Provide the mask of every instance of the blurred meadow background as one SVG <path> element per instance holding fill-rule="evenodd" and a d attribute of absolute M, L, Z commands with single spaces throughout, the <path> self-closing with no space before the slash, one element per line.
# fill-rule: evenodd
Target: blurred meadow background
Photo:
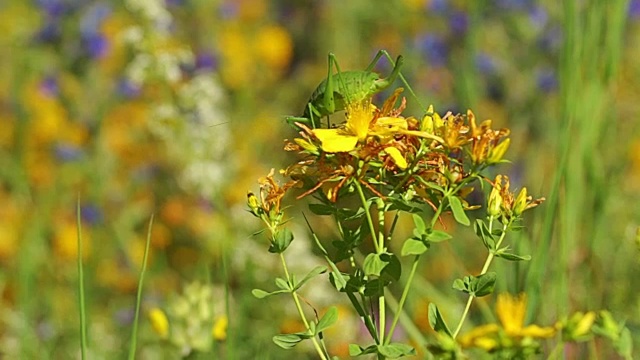
<path fill-rule="evenodd" d="M 335 53 L 342 70 L 364 70 L 379 48 L 406 57 L 402 72 L 424 104 L 433 104 L 439 112 L 473 110 L 477 117 L 511 129 L 512 144 L 506 156 L 513 163 L 499 165 L 516 189 L 527 185 L 530 194 L 548 199 L 528 217 L 526 230 L 518 233 L 517 251 L 532 255 L 531 262 L 497 263 L 498 291 L 528 292 L 528 319 L 550 325 L 570 312 L 606 309 L 626 323 L 638 348 L 640 264 L 640 91 L 640 1 L 420 0 L 385 1 L 147 0 L 1 0 L 0 11 L 0 359 L 67 359 L 80 357 L 80 327 L 77 204 L 80 210 L 88 356 L 93 359 L 123 359 L 130 350 L 138 283 L 150 218 L 154 214 L 147 270 L 143 283 L 136 353 L 142 359 L 180 358 L 183 349 L 200 349 L 201 359 L 314 359 L 313 349 L 302 345 L 288 352 L 272 344 L 272 335 L 301 328 L 295 310 L 283 300 L 253 298 L 250 289 L 273 287 L 273 275 L 281 270 L 263 237 L 251 235 L 261 226 L 247 211 L 246 195 L 271 168 L 281 169 L 286 160 L 282 140 L 296 136 L 284 116 L 301 114 L 310 94 L 327 73 L 327 53 Z M 452 221 L 455 239 L 434 249 L 425 260 L 408 300 L 408 316 L 428 335 L 427 304 L 437 299 L 445 316 L 459 317 L 465 299 L 451 289 L 452 279 L 480 269 L 486 252 L 470 230 L 457 232 Z M 301 273 L 321 263 L 297 206 L 290 210 L 297 238 L 288 253 L 291 267 Z M 343 307 L 338 325 L 326 332 L 330 353 L 348 358 L 347 346 L 363 333 L 358 317 Z M 184 336 L 182 346 L 169 345 L 152 325 L 153 309 L 164 309 L 175 328 L 197 320 L 206 328 L 204 338 Z M 616 358 L 610 345 L 591 342 L 576 345 L 567 358 Z M 324 280 L 316 279 L 307 296 L 321 306 L 343 301 Z M 492 295 L 473 305 L 470 325 L 495 321 Z M 180 298 L 197 298 L 198 307 L 186 310 Z M 392 66 L 383 58 L 375 69 L 385 76 Z M 408 97 L 409 111 L 419 114 L 419 107 Z"/>

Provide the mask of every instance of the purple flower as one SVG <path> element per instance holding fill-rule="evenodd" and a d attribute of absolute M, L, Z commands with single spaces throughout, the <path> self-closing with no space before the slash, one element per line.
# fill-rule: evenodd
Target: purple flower
<path fill-rule="evenodd" d="M 546 69 L 538 70 L 536 75 L 538 88 L 545 92 L 550 92 L 556 90 L 558 86 L 558 81 L 556 77 L 555 72 L 551 69 Z"/>
<path fill-rule="evenodd" d="M 36 4 L 50 17 L 55 18 L 60 16 L 64 14 L 67 8 L 63 0 L 36 0 Z"/>
<path fill-rule="evenodd" d="M 446 63 L 448 55 L 448 50 L 447 45 L 444 40 L 440 37 L 434 34 L 426 34 L 421 37 L 417 39 L 417 43 L 416 45 L 423 55 L 427 58 L 431 65 L 436 66 L 442 65 Z"/>
<path fill-rule="evenodd" d="M 109 49 L 109 43 L 102 33 L 100 31 L 100 27 L 105 18 L 109 16 L 111 12 L 111 8 L 105 4 L 101 3 L 97 3 L 86 10 L 82 15 L 80 22 L 80 31 L 83 47 L 87 55 L 92 58 L 100 58 L 106 55 Z"/>
<path fill-rule="evenodd" d="M 53 149 L 55 158 L 62 162 L 71 162 L 76 161 L 82 158 L 84 154 L 81 149 L 74 145 L 63 143 L 57 143 Z"/>
<path fill-rule="evenodd" d="M 117 92 L 121 95 L 126 98 L 135 98 L 140 95 L 141 89 L 139 85 L 129 80 L 130 79 L 123 78 L 118 82 L 117 87 Z"/>
<path fill-rule="evenodd" d="M 110 45 L 108 41 L 104 35 L 98 33 L 94 33 L 89 35 L 83 36 L 82 42 L 85 51 L 88 56 L 92 58 L 97 59 L 104 57 L 108 52 Z"/>
<path fill-rule="evenodd" d="M 628 16 L 633 19 L 637 19 L 640 18 L 640 0 L 631 0 L 629 4 L 628 11 Z"/>
<path fill-rule="evenodd" d="M 481 53 L 475 56 L 475 64 L 477 69 L 483 74 L 492 75 L 496 73 L 497 67 L 495 61 L 490 56 L 485 53 Z"/>
<path fill-rule="evenodd" d="M 59 87 L 57 79 L 55 76 L 47 76 L 40 84 L 40 91 L 45 95 L 49 97 L 54 97 L 58 96 L 59 92 Z"/>
<path fill-rule="evenodd" d="M 197 54 L 195 62 L 195 66 L 196 70 L 205 71 L 213 71 L 217 68 L 218 64 L 218 58 L 210 52 L 204 51 Z"/>
<path fill-rule="evenodd" d="M 449 23 L 453 33 L 457 35 L 461 35 L 465 34 L 468 28 L 468 18 L 466 13 L 462 11 L 456 11 L 452 13 L 449 19 Z"/>
<path fill-rule="evenodd" d="M 531 22 L 537 29 L 543 29 L 548 22 L 549 16 L 547 12 L 543 7 L 539 6 L 534 6 L 529 12 L 529 18 Z"/>
<path fill-rule="evenodd" d="M 48 20 L 39 30 L 36 35 L 35 38 L 36 41 L 44 43 L 54 43 L 58 41 L 61 37 L 61 27 L 58 21 L 52 20 Z"/>
<path fill-rule="evenodd" d="M 448 11 L 449 5 L 449 1 L 447 0 L 432 0 L 427 3 L 427 10 L 431 11 L 435 13 L 442 14 Z"/>
<path fill-rule="evenodd" d="M 102 219 L 102 212 L 100 208 L 93 204 L 83 204 L 80 208 L 80 212 L 82 220 L 88 224 L 93 225 L 101 223 Z"/>

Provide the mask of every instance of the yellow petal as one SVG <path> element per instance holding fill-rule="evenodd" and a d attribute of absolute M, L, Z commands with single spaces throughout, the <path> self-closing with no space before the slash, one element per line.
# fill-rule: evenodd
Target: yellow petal
<path fill-rule="evenodd" d="M 393 160 L 396 165 L 403 170 L 407 168 L 408 165 L 407 162 L 398 149 L 394 147 L 389 147 L 385 149 L 385 151 Z"/>
<path fill-rule="evenodd" d="M 537 325 L 529 325 L 521 330 L 519 334 L 521 336 L 539 338 L 546 338 L 554 336 L 556 329 L 552 327 L 541 327 Z"/>
<path fill-rule="evenodd" d="M 313 133 L 322 143 L 321 147 L 323 151 L 332 153 L 341 152 L 348 152 L 354 149 L 358 141 L 358 137 L 353 135 L 344 134 L 341 130 L 335 129 L 314 129 Z"/>
<path fill-rule="evenodd" d="M 408 125 L 406 119 L 402 118 L 392 117 L 382 117 L 377 119 L 374 125 L 374 131 L 379 135 L 392 135 L 397 133 L 400 131 L 408 129 Z"/>
<path fill-rule="evenodd" d="M 481 339 L 490 339 L 490 337 L 498 332 L 500 328 L 496 323 L 479 326 L 473 329 L 459 338 L 459 343 L 464 347 L 479 346 L 478 344 Z"/>
<path fill-rule="evenodd" d="M 169 329 L 169 323 L 167 318 L 164 312 L 158 308 L 154 308 L 149 311 L 148 315 L 153 329 L 162 339 L 166 339 L 168 335 Z"/>
<path fill-rule="evenodd" d="M 517 335 L 523 327 L 524 319 L 526 312 L 526 308 L 527 302 L 525 293 L 513 298 L 509 293 L 499 294 L 496 306 L 496 311 L 499 319 L 503 327 L 508 335 Z"/>
<path fill-rule="evenodd" d="M 216 340 L 217 340 L 221 341 L 226 339 L 227 335 L 228 320 L 226 316 L 222 316 L 216 319 L 212 328 L 212 337 Z"/>

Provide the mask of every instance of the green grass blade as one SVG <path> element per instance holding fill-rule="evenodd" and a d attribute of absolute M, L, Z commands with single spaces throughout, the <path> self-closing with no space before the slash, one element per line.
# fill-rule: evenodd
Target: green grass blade
<path fill-rule="evenodd" d="M 137 341 L 138 322 L 140 309 L 140 305 L 142 293 L 142 288 L 147 262 L 149 250 L 151 235 L 151 231 L 154 219 L 154 215 L 152 213 L 149 223 L 145 247 L 141 269 L 139 278 L 137 294 L 136 299 L 136 306 L 132 332 L 130 350 L 128 359 L 133 360 L 135 356 Z"/>
<path fill-rule="evenodd" d="M 77 219 L 76 217 L 77 225 L 77 255 L 78 277 L 78 296 L 80 316 L 80 328 L 81 350 L 81 358 L 86 360 L 87 340 L 86 320 L 85 303 L 84 278 L 83 272 L 82 253 L 83 255 L 82 240 L 81 211 L 80 210 L 80 198 L 78 195 L 76 210 Z"/>

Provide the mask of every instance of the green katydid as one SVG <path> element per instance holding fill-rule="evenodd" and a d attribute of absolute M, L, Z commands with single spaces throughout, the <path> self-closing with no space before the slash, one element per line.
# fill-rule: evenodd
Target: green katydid
<path fill-rule="evenodd" d="M 333 53 L 328 54 L 328 74 L 326 79 L 321 82 L 311 96 L 301 117 L 287 117 L 286 120 L 292 125 L 296 122 L 310 124 L 314 128 L 318 127 L 320 118 L 345 109 L 345 104 L 364 100 L 387 88 L 399 77 L 407 87 L 412 95 L 417 99 L 413 91 L 400 72 L 403 62 L 403 58 L 400 54 L 395 63 L 386 50 L 379 50 L 373 60 L 364 71 L 348 71 L 342 72 Z M 372 70 L 383 55 L 387 58 L 394 67 L 387 78 L 382 78 Z M 332 73 L 335 66 L 337 73 Z"/>

